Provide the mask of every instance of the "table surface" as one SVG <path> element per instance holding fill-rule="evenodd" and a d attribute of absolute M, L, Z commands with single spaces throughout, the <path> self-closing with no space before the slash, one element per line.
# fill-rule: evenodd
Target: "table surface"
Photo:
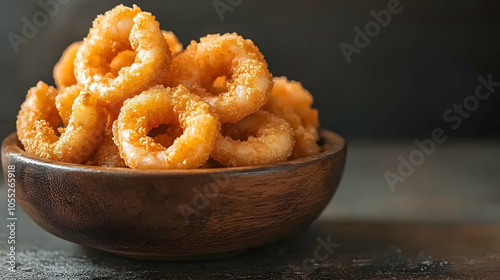
<path fill-rule="evenodd" d="M 396 173 L 399 155 L 406 157 L 416 147 L 410 142 L 350 143 L 345 173 L 336 195 L 322 215 L 307 229 L 285 240 L 243 252 L 228 258 L 217 260 L 190 262 L 139 261 L 116 256 L 77 245 L 60 239 L 42 230 L 22 211 L 18 208 L 17 243 L 17 272 L 7 272 L 7 228 L 0 225 L 0 279 L 253 279 L 500 279 L 500 171 L 500 146 L 498 141 L 459 141 L 449 140 L 437 148 L 413 174 L 393 189 L 388 186 L 384 173 L 388 171 Z M 0 187 L 0 221 L 7 219 L 6 187 L 3 181 Z"/>

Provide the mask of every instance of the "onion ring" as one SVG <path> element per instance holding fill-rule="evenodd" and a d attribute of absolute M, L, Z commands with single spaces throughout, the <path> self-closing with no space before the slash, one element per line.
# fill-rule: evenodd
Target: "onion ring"
<path fill-rule="evenodd" d="M 222 123 L 229 122 L 237 122 L 246 116 L 259 110 L 267 101 L 273 85 L 272 78 L 263 56 L 251 40 L 246 40 L 235 33 L 220 35 L 209 35 L 200 39 L 200 43 L 192 42 L 185 51 L 174 57 L 171 70 L 167 84 L 174 86 L 180 84 L 184 85 L 211 105 L 219 116 Z M 221 76 L 227 76 L 227 91 L 216 95 L 209 92 L 215 79 Z"/>
<path fill-rule="evenodd" d="M 183 51 L 183 46 L 180 42 L 175 34 L 171 31 L 162 31 L 162 34 L 165 40 L 166 40 L 172 55 L 173 56 L 177 55 L 178 54 Z"/>
<path fill-rule="evenodd" d="M 78 82 L 87 86 L 94 93 L 98 93 L 100 102 L 117 113 L 125 100 L 138 94 L 152 86 L 163 82 L 168 74 L 171 61 L 171 54 L 167 43 L 162 34 L 158 23 L 150 13 L 143 12 L 136 6 L 130 8 L 120 5 L 109 11 L 103 16 L 98 16 L 78 52 L 75 62 L 75 73 Z M 115 56 L 125 50 L 132 50 L 136 52 L 135 62 L 129 67 L 123 67 L 115 78 L 110 72 L 110 63 Z"/>
<path fill-rule="evenodd" d="M 26 151 L 34 155 L 41 157 L 65 162 L 80 163 L 84 162 L 94 152 L 102 140 L 104 128 L 106 124 L 106 112 L 100 107 L 95 105 L 97 102 L 88 91 L 82 91 L 77 98 L 73 106 L 73 112 L 64 133 L 58 137 L 54 129 L 56 123 L 60 121 L 55 103 L 55 99 L 58 93 L 56 89 L 47 85 L 40 81 L 37 85 L 29 90 L 26 100 L 21 106 L 16 123 L 18 136 Z"/>
<path fill-rule="evenodd" d="M 246 166 L 270 164 L 286 160 L 291 156 L 295 140 L 292 129 L 286 121 L 271 113 L 264 111 L 259 111 L 248 116 L 236 123 L 229 123 L 223 124 L 221 132 L 218 134 L 216 144 L 211 156 L 213 159 L 226 166 Z"/>
<path fill-rule="evenodd" d="M 299 158 L 307 156 L 314 155 L 319 153 L 320 149 L 317 143 L 317 137 L 315 133 L 305 129 L 302 123 L 300 116 L 289 106 L 284 103 L 281 98 L 273 94 L 272 94 L 269 100 L 266 104 L 262 109 L 266 111 L 270 112 L 282 118 L 287 121 L 290 125 L 294 132 L 295 142 L 292 153 L 292 158 Z"/>
<path fill-rule="evenodd" d="M 86 164 L 91 165 L 107 167 L 127 167 L 124 160 L 122 159 L 118 148 L 114 142 L 113 137 L 113 122 L 117 119 L 117 115 L 108 111 L 108 117 L 103 140 L 101 144 L 98 147 L 96 152 Z"/>
<path fill-rule="evenodd" d="M 87 164 L 91 165 L 109 167 L 128 167 L 120 154 L 120 152 L 113 139 L 113 133 L 112 129 L 113 123 L 117 118 L 119 116 L 114 116 L 110 114 L 109 116 L 108 123 L 104 137 L 102 142 L 95 153 Z M 155 142 L 159 143 L 164 147 L 169 147 L 172 145 L 176 138 L 182 135 L 182 129 L 178 126 L 172 126 L 166 129 L 165 133 L 159 134 L 154 137 Z"/>
<path fill-rule="evenodd" d="M 274 86 L 272 92 L 276 96 L 280 97 L 282 101 L 293 109 L 300 117 L 304 127 L 311 133 L 314 133 L 316 138 L 320 138 L 316 129 L 319 127 L 318 110 L 311 108 L 313 102 L 313 98 L 309 91 L 303 88 L 300 82 L 290 81 L 285 77 L 276 77 L 274 80 Z"/>
<path fill-rule="evenodd" d="M 92 157 L 87 163 L 89 165 L 101 166 L 106 167 L 127 167 L 124 160 L 121 158 L 118 147 L 116 145 L 113 140 L 113 135 L 112 130 L 106 130 L 102 143 L 98 146 L 96 153 Z"/>
<path fill-rule="evenodd" d="M 132 50 L 126 50 L 117 54 L 110 63 L 110 73 L 112 73 L 114 77 L 118 76 L 120 70 L 124 67 L 130 67 L 135 61 L 136 56 L 136 52 Z M 175 55 L 179 53 L 183 50 L 183 46 L 178 40 L 174 33 L 170 31 L 162 31 L 162 34 L 167 42 L 172 55 Z"/>
<path fill-rule="evenodd" d="M 180 126 L 176 125 L 177 126 L 172 126 L 168 128 L 166 132 L 155 136 L 154 138 L 155 142 L 160 143 L 163 147 L 167 148 L 171 146 L 175 141 L 175 140 L 183 134 L 183 130 Z"/>
<path fill-rule="evenodd" d="M 74 72 L 74 61 L 76 57 L 78 50 L 82 44 L 81 40 L 71 44 L 66 48 L 61 57 L 54 67 L 53 70 L 53 74 L 54 80 L 58 90 L 61 91 L 65 88 L 76 84 L 77 82 Z"/>
<path fill-rule="evenodd" d="M 79 95 L 82 90 L 82 87 L 78 85 L 74 85 L 72 86 L 66 87 L 63 91 L 58 94 L 55 99 L 55 104 L 64 125 L 66 127 L 70 119 L 72 113 L 72 109 L 74 102 Z"/>
<path fill-rule="evenodd" d="M 129 167 L 133 168 L 156 169 L 164 169 L 195 168 L 203 164 L 208 158 L 214 146 L 217 133 L 220 127 L 217 116 L 209 105 L 201 100 L 198 96 L 190 93 L 185 87 L 181 86 L 166 89 L 162 86 L 157 86 L 147 90 L 139 95 L 126 101 L 117 120 L 113 125 L 114 140 L 120 151 L 121 156 Z M 170 147 L 165 148 L 148 135 L 149 130 L 163 123 L 174 124 L 179 124 L 183 131 L 182 135 L 178 137 Z"/>
<path fill-rule="evenodd" d="M 130 67 L 135 61 L 136 56 L 136 52 L 131 50 L 126 50 L 117 54 L 110 63 L 110 73 L 115 77 L 119 76 L 119 72 L 122 68 L 126 67 Z"/>
<path fill-rule="evenodd" d="M 109 167 L 126 167 L 124 160 L 120 156 L 118 148 L 113 141 L 112 124 L 117 117 L 109 115 L 102 143 L 98 146 L 96 152 L 86 164 L 91 165 Z M 64 92 L 58 94 L 55 100 L 59 114 L 65 126 L 68 124 L 72 111 L 72 107 L 82 88 L 80 85 L 75 85 L 65 89 Z M 65 128 L 58 128 L 61 134 L 65 132 Z"/>

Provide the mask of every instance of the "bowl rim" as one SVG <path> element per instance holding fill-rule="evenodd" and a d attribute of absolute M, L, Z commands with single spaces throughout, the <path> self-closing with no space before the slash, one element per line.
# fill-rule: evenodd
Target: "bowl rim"
<path fill-rule="evenodd" d="M 325 142 L 321 147 L 323 151 L 318 154 L 301 158 L 289 160 L 273 164 L 251 166 L 235 167 L 202 168 L 194 169 L 135 169 L 119 167 L 104 167 L 81 164 L 69 163 L 42 158 L 28 153 L 22 148 L 16 132 L 12 133 L 5 138 L 2 143 L 2 157 L 14 155 L 24 161 L 28 161 L 34 164 L 49 166 L 59 169 L 66 169 L 79 172 L 120 173 L 135 175 L 198 175 L 218 173 L 237 172 L 250 173 L 268 171 L 275 171 L 276 167 L 288 168 L 291 167 L 296 167 L 331 158 L 346 150 L 346 141 L 339 135 L 327 129 L 319 129 L 320 139 Z"/>

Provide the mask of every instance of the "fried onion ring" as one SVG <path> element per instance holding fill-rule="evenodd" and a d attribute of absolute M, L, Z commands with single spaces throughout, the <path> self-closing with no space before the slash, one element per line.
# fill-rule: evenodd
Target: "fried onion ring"
<path fill-rule="evenodd" d="M 294 81 L 290 81 L 285 77 L 276 77 L 274 80 L 274 86 L 272 90 L 272 93 L 280 98 L 284 103 L 293 108 L 295 112 L 299 115 L 304 126 L 309 132 L 315 133 L 317 139 L 318 135 L 317 129 L 319 125 L 318 110 L 311 108 L 313 102 L 313 98 L 309 91 L 304 88 L 300 82 Z"/>
<path fill-rule="evenodd" d="M 113 116 L 109 115 L 102 143 L 98 146 L 96 152 L 86 164 L 91 165 L 109 167 L 126 167 L 124 160 L 120 157 L 119 151 L 113 140 L 112 125 L 117 116 Z M 65 89 L 64 92 L 58 94 L 55 100 L 57 109 L 64 125 L 67 125 L 72 112 L 72 107 L 75 100 L 78 96 L 82 88 L 80 85 L 75 85 Z M 61 134 L 66 130 L 63 128 L 58 128 Z"/>
<path fill-rule="evenodd" d="M 272 113 L 282 118 L 288 122 L 293 130 L 294 131 L 295 143 L 292 154 L 292 158 L 299 158 L 307 156 L 314 155 L 319 153 L 320 149 L 317 143 L 317 138 L 316 133 L 312 132 L 308 130 L 303 126 L 302 121 L 299 115 L 289 106 L 284 103 L 281 98 L 273 94 L 272 94 L 269 100 L 266 104 L 262 109 Z"/>
<path fill-rule="evenodd" d="M 113 137 L 113 122 L 117 119 L 118 115 L 108 112 L 108 119 L 102 143 L 98 147 L 96 152 L 86 164 L 91 165 L 107 167 L 127 167 L 124 160 L 122 159 L 118 148 L 114 142 Z"/>
<path fill-rule="evenodd" d="M 54 80 L 58 90 L 61 91 L 68 87 L 76 84 L 77 82 L 74 72 L 74 63 L 79 47 L 83 44 L 80 40 L 69 45 L 65 50 L 62 55 L 60 59 L 56 64 L 53 69 L 53 74 Z"/>
<path fill-rule="evenodd" d="M 203 164 L 208 158 L 215 144 L 216 135 L 220 127 L 217 116 L 211 107 L 195 95 L 190 93 L 185 87 L 181 86 L 166 89 L 162 86 L 157 86 L 147 90 L 139 95 L 126 101 L 117 120 L 113 125 L 114 140 L 120 151 L 122 157 L 130 168 L 157 169 L 168 169 L 195 168 Z M 148 136 L 148 132 L 152 129 L 163 123 L 178 125 L 183 129 L 182 135 L 178 137 L 170 147 L 166 148 L 161 145 Z"/>
<path fill-rule="evenodd" d="M 78 85 L 74 85 L 66 88 L 56 96 L 55 100 L 55 104 L 64 125 L 66 127 L 70 119 L 72 113 L 72 109 L 74 102 L 79 95 L 82 89 L 82 87 Z"/>
<path fill-rule="evenodd" d="M 128 67 L 132 65 L 135 61 L 136 56 L 136 52 L 131 50 L 126 50 L 117 54 L 113 59 L 110 64 L 110 71 L 114 77 L 118 76 L 120 70 L 124 67 Z M 172 54 L 175 55 L 179 53 L 183 50 L 183 46 L 178 40 L 174 33 L 170 31 L 162 31 L 162 34 L 166 40 Z"/>
<path fill-rule="evenodd" d="M 167 42 L 169 46 L 172 56 L 174 56 L 178 54 L 183 51 L 183 46 L 180 42 L 175 34 L 171 31 L 162 31 L 162 34 L 164 38 Z"/>
<path fill-rule="evenodd" d="M 159 25 L 154 16 L 147 12 L 143 12 L 136 6 L 130 8 L 120 5 L 102 15 L 98 16 L 78 52 L 75 64 L 75 73 L 78 82 L 87 86 L 93 92 L 99 94 L 99 100 L 112 110 L 117 112 L 125 100 L 138 94 L 152 86 L 163 82 L 168 74 L 171 61 L 171 54 L 168 45 L 161 32 Z M 116 77 L 110 72 L 110 64 L 116 55 L 124 50 L 132 50 L 136 52 L 135 62 L 130 66 L 121 68 Z"/>
<path fill-rule="evenodd" d="M 211 105 L 219 116 L 222 123 L 239 121 L 246 116 L 259 110 L 267 101 L 273 85 L 272 78 L 263 55 L 251 40 L 246 40 L 235 33 L 220 35 L 209 35 L 200 39 L 200 43 L 192 42 L 185 51 L 174 57 L 171 70 L 167 84 L 174 86 L 180 84 L 184 85 Z M 222 75 L 227 77 L 227 91 L 215 95 L 209 91 L 213 84 L 214 80 Z"/>
<path fill-rule="evenodd" d="M 177 126 L 172 126 L 168 128 L 166 132 L 155 136 L 154 138 L 155 142 L 160 143 L 163 147 L 167 148 L 171 146 L 175 141 L 175 140 L 183 134 L 183 130 L 180 126 L 176 125 Z"/>
<path fill-rule="evenodd" d="M 118 75 L 120 70 L 125 67 L 130 67 L 135 61 L 136 56 L 136 52 L 131 50 L 126 50 L 117 54 L 110 63 L 110 73 L 115 77 L 119 76 Z"/>
<path fill-rule="evenodd" d="M 92 157 L 87 163 L 89 165 L 101 166 L 106 167 L 127 167 L 124 160 L 121 158 L 118 147 L 116 145 L 113 140 L 113 135 L 112 130 L 106 130 L 103 141 L 97 149 L 96 153 Z"/>
<path fill-rule="evenodd" d="M 245 166 L 270 164 L 286 160 L 291 156 L 293 147 L 295 142 L 292 128 L 286 121 L 271 113 L 264 111 L 259 111 L 248 116 L 236 123 L 229 123 L 223 124 L 221 132 L 218 134 L 216 144 L 211 156 L 213 159 L 226 166 Z"/>
<path fill-rule="evenodd" d="M 54 124 L 60 121 L 59 114 L 55 105 L 55 99 L 58 93 L 56 89 L 47 85 L 43 82 L 39 82 L 36 87 L 31 88 L 28 92 L 27 98 L 21 107 L 16 123 L 18 136 L 26 151 L 34 155 L 41 157 L 65 162 L 80 163 L 86 161 L 91 154 L 95 152 L 103 137 L 103 133 L 106 122 L 106 112 L 100 107 L 95 105 L 97 102 L 89 92 L 83 91 L 78 96 L 73 105 L 73 112 L 69 120 L 68 125 L 61 136 L 57 136 Z"/>

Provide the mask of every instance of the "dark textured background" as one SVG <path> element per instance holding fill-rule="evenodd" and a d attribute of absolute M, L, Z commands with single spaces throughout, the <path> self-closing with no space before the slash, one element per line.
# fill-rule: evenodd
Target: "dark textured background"
<path fill-rule="evenodd" d="M 363 27 L 371 19 L 370 10 L 378 11 L 387 6 L 388 0 L 364 1 L 289 0 L 285 1 L 245 0 L 232 11 L 224 14 L 224 21 L 220 20 L 213 6 L 213 1 L 172 1 L 140 1 L 140 7 L 156 15 L 163 29 L 174 31 L 184 45 L 208 33 L 221 33 L 235 31 L 247 38 L 253 39 L 267 58 L 270 69 L 275 76 L 284 75 L 301 82 L 315 95 L 315 106 L 319 109 L 322 126 L 332 129 L 349 139 L 425 138 L 435 127 L 450 126 L 443 121 L 442 114 L 456 102 L 460 102 L 467 96 L 473 94 L 478 76 L 492 73 L 500 81 L 500 1 L 461 1 L 416 1 L 402 0 L 403 12 L 393 16 L 389 25 L 380 32 L 362 52 L 352 57 L 352 63 L 348 64 L 340 51 L 339 45 L 342 41 L 352 44 L 355 26 Z M 86 36 L 94 17 L 121 2 L 130 6 L 132 1 L 71 0 L 60 7 L 60 11 L 26 44 L 21 45 L 16 55 L 7 37 L 9 31 L 21 35 L 22 17 L 31 18 L 40 8 L 36 1 L 21 1 L 1 0 L 0 21 L 1 90 L 0 101 L 0 137 L 15 129 L 14 123 L 19 106 L 24 99 L 27 89 L 42 80 L 52 84 L 52 68 L 67 45 Z M 478 110 L 458 129 L 448 135 L 455 137 L 500 137 L 499 89 L 492 97 L 481 103 Z"/>

